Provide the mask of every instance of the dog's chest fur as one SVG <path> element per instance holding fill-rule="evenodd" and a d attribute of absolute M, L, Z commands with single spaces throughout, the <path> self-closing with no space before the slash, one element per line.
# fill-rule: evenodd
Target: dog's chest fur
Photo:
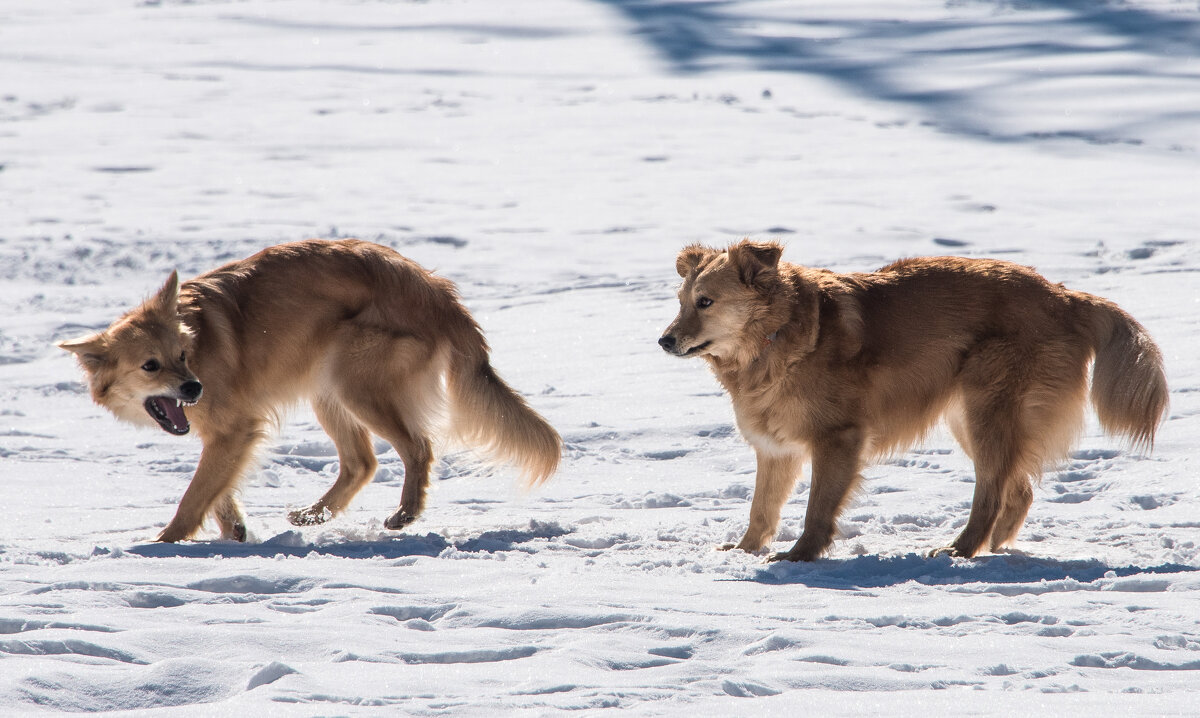
<path fill-rule="evenodd" d="M 771 454 L 793 453 L 807 449 L 811 442 L 831 425 L 838 423 L 846 398 L 845 391 L 837 392 L 827 379 L 830 375 L 817 369 L 823 358 L 819 350 L 800 360 L 788 353 L 788 347 L 781 342 L 765 347 L 759 358 L 749 366 L 739 369 L 714 369 L 718 379 L 730 394 L 738 428 L 749 443 L 759 450 Z"/>

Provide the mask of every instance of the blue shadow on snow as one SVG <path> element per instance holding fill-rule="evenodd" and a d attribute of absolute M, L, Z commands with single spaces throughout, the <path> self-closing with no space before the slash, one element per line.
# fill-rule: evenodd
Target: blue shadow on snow
<path fill-rule="evenodd" d="M 940 129 L 998 140 L 1041 139 L 1041 134 L 1008 136 L 992 128 L 986 105 L 980 102 L 991 90 L 1033 79 L 1081 74 L 1075 69 L 1038 68 L 1035 63 L 990 82 L 921 90 L 911 80 L 929 73 L 922 68 L 935 56 L 951 58 L 960 65 L 979 59 L 982 77 L 997 57 L 1007 61 L 1105 53 L 1116 62 L 1131 52 L 1162 59 L 1200 56 L 1200 23 L 1186 15 L 1160 13 L 1090 0 L 1028 0 L 1019 4 L 1001 0 L 978 0 L 975 5 L 996 6 L 981 34 L 972 33 L 971 19 L 952 17 L 903 21 L 891 18 L 832 17 L 826 12 L 805 13 L 803 4 L 796 4 L 788 16 L 755 15 L 755 3 L 735 0 L 594 0 L 619 12 L 630 22 L 633 34 L 655 50 L 677 74 L 698 75 L 716 69 L 748 69 L 819 76 L 869 99 L 919 106 Z M 1156 71 L 1153 61 L 1081 72 L 1092 74 L 1135 74 L 1147 80 L 1170 76 Z M 1084 140 L 1105 143 L 1117 140 L 1084 133 L 1061 133 Z M 1058 11 L 1048 16 L 1029 16 L 1044 11 Z M 1099 35 L 1104 41 L 1100 46 L 1092 40 Z"/>
<path fill-rule="evenodd" d="M 261 543 L 240 543 L 228 541 L 170 543 L 148 543 L 129 548 L 126 553 L 155 558 L 179 557 L 186 558 L 236 558 L 257 557 L 268 558 L 280 555 L 295 557 L 318 555 L 352 559 L 394 559 L 412 556 L 437 556 L 450 547 L 460 551 L 491 553 L 520 550 L 522 545 L 538 539 L 555 538 L 572 532 L 558 524 L 533 521 L 528 529 L 505 529 L 484 532 L 477 536 L 452 542 L 439 534 L 428 533 L 423 536 L 398 534 L 396 538 L 376 541 L 353 541 L 323 544 L 303 543 L 297 530 L 290 531 Z"/>
<path fill-rule="evenodd" d="M 1073 589 L 1075 584 L 1088 584 L 1101 579 L 1132 579 L 1117 586 L 1116 591 L 1162 591 L 1165 579 L 1148 579 L 1148 576 L 1200 572 L 1200 567 L 1177 564 L 1164 564 L 1157 566 L 1111 566 L 1097 560 L 1061 560 L 1012 554 L 985 556 L 970 560 L 958 560 L 945 556 L 930 558 L 916 554 L 892 557 L 862 556 L 844 560 L 825 559 L 810 563 L 775 563 L 760 570 L 749 580 L 772 585 L 799 584 L 815 588 L 851 590 L 889 587 L 911 582 L 933 586 L 973 585 L 970 592 L 1018 593 L 1039 593 Z"/>

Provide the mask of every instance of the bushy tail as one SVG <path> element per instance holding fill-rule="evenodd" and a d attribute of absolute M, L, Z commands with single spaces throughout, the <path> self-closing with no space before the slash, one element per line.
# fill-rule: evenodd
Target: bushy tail
<path fill-rule="evenodd" d="M 1168 408 L 1168 391 L 1161 353 L 1144 327 L 1113 303 L 1089 295 L 1095 354 L 1091 398 L 1102 426 L 1107 433 L 1127 435 L 1136 449 L 1145 450 L 1152 448 L 1156 432 Z"/>
<path fill-rule="evenodd" d="M 562 450 L 561 439 L 556 431 L 495 373 L 489 362 L 487 345 L 479 329 L 472 324 L 469 329 L 460 333 L 452 354 L 447 379 L 452 427 L 460 440 L 469 445 L 481 450 L 492 459 L 514 464 L 521 469 L 530 485 L 536 485 L 548 479 L 557 470 Z"/>

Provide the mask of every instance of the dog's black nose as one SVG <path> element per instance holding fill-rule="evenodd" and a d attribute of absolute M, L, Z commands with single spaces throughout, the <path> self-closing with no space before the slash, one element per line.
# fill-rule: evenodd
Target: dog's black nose
<path fill-rule="evenodd" d="M 188 401 L 196 401 L 202 395 L 202 384 L 198 381 L 194 380 L 190 380 L 183 383 L 179 389 L 182 398 Z"/>
<path fill-rule="evenodd" d="M 664 335 L 658 340 L 658 344 L 666 351 L 672 351 L 676 345 L 676 338 L 671 335 Z"/>

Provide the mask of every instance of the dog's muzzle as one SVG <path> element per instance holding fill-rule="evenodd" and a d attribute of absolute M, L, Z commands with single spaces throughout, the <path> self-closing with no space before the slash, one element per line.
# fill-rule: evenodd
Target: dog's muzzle
<path fill-rule="evenodd" d="M 186 402 L 196 402 L 201 397 L 203 386 L 198 380 L 189 380 L 180 385 L 179 390 L 182 399 Z"/>
<path fill-rule="evenodd" d="M 667 352 L 675 356 L 684 357 L 692 356 L 700 352 L 709 347 L 713 343 L 710 341 L 705 341 L 686 350 L 681 350 L 677 338 L 670 334 L 662 336 L 657 343 Z"/>

